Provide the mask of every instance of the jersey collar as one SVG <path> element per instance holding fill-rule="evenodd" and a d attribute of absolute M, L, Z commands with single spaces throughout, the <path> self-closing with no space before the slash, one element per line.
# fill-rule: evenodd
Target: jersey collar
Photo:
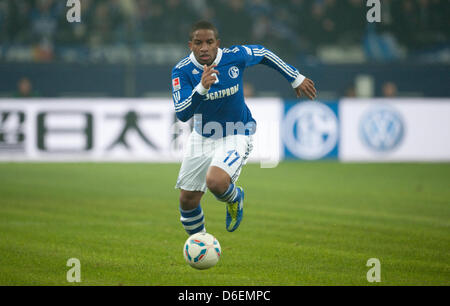
<path fill-rule="evenodd" d="M 211 64 L 215 65 L 218 65 L 221 60 L 223 52 L 221 48 L 218 48 L 218 51 L 215 59 L 213 63 Z M 190 55 L 189 54 L 190 59 L 194 64 L 196 67 L 203 70 L 203 65 L 200 64 L 196 59 L 192 51 Z"/>

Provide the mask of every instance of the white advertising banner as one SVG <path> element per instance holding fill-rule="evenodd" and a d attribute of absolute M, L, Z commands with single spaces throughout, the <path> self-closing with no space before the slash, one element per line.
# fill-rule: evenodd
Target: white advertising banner
<path fill-rule="evenodd" d="M 0 161 L 61 161 L 134 162 L 138 161 L 161 162 L 177 162 L 181 161 L 183 147 L 191 128 L 189 123 L 182 123 L 176 119 L 172 99 L 97 99 L 34 99 L 30 100 L 14 99 L 0 99 Z M 249 101 L 249 106 L 258 124 L 258 132 L 254 137 L 255 141 L 251 160 L 268 166 L 277 164 L 280 159 L 281 146 L 278 127 L 284 105 L 280 99 L 259 99 Z"/>
<path fill-rule="evenodd" d="M 0 101 L 0 133 L 4 139 L 0 139 L 0 160 L 61 161 L 122 161 L 133 160 L 166 161 L 174 159 L 168 155 L 171 140 L 168 136 L 170 128 L 174 120 L 168 101 L 158 100 L 147 102 L 141 100 L 79 99 L 46 99 L 18 100 L 6 99 Z"/>
<path fill-rule="evenodd" d="M 281 99 L 271 98 L 247 98 L 246 102 L 253 116 L 257 123 L 257 129 L 255 134 L 253 137 L 253 149 L 248 162 L 259 162 L 262 168 L 272 168 L 278 165 L 283 156 L 283 144 L 281 138 L 280 123 L 282 119 L 283 115 L 284 104 Z"/>
<path fill-rule="evenodd" d="M 339 115 L 341 127 L 341 140 L 339 146 L 339 160 L 344 161 L 450 161 L 450 100 L 445 99 L 345 99 L 340 101 L 339 110 Z"/>

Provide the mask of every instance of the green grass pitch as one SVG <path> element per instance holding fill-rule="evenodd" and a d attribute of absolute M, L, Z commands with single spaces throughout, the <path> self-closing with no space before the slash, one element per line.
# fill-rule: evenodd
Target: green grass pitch
<path fill-rule="evenodd" d="M 221 244 L 223 255 L 216 267 L 203 271 L 194 270 L 183 261 L 182 248 L 187 237 L 179 221 L 178 192 L 174 187 L 179 168 L 178 164 L 0 163 L 0 285 L 288 285 L 450 285 L 450 164 L 344 164 L 332 162 L 285 162 L 273 169 L 261 169 L 256 163 L 245 166 L 238 183 L 245 188 L 246 198 L 243 223 L 235 233 L 228 233 L 225 228 L 225 207 L 208 192 L 201 203 L 205 214 L 207 231 L 216 236 Z M 69 283 L 66 279 L 68 258 L 78 258 L 81 264 L 81 283 Z M 381 265 L 381 283 L 369 283 L 365 277 L 369 269 L 366 265 L 369 258 L 379 258 Z"/>

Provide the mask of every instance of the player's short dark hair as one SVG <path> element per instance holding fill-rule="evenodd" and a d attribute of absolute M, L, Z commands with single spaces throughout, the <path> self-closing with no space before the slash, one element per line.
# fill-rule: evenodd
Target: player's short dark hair
<path fill-rule="evenodd" d="M 192 25 L 189 35 L 190 41 L 191 39 L 192 41 L 194 32 L 198 30 L 212 30 L 214 33 L 216 39 L 219 39 L 219 34 L 217 28 L 211 22 L 203 20 L 201 20 Z"/>

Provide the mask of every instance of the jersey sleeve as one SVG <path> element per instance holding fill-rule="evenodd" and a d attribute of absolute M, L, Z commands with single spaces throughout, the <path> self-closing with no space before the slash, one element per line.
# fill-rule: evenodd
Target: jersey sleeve
<path fill-rule="evenodd" d="M 188 121 L 192 117 L 196 110 L 199 106 L 208 91 L 202 86 L 201 82 L 194 87 L 181 69 L 175 68 L 172 71 L 172 90 L 174 106 L 176 115 L 178 119 L 184 122 Z"/>
<path fill-rule="evenodd" d="M 260 45 L 244 45 L 240 46 L 241 52 L 245 62 L 245 66 L 248 67 L 258 64 L 262 64 L 274 69 L 278 71 L 286 79 L 290 82 L 293 88 L 297 87 L 302 83 L 305 78 L 296 68 L 286 63 L 271 51 Z"/>

